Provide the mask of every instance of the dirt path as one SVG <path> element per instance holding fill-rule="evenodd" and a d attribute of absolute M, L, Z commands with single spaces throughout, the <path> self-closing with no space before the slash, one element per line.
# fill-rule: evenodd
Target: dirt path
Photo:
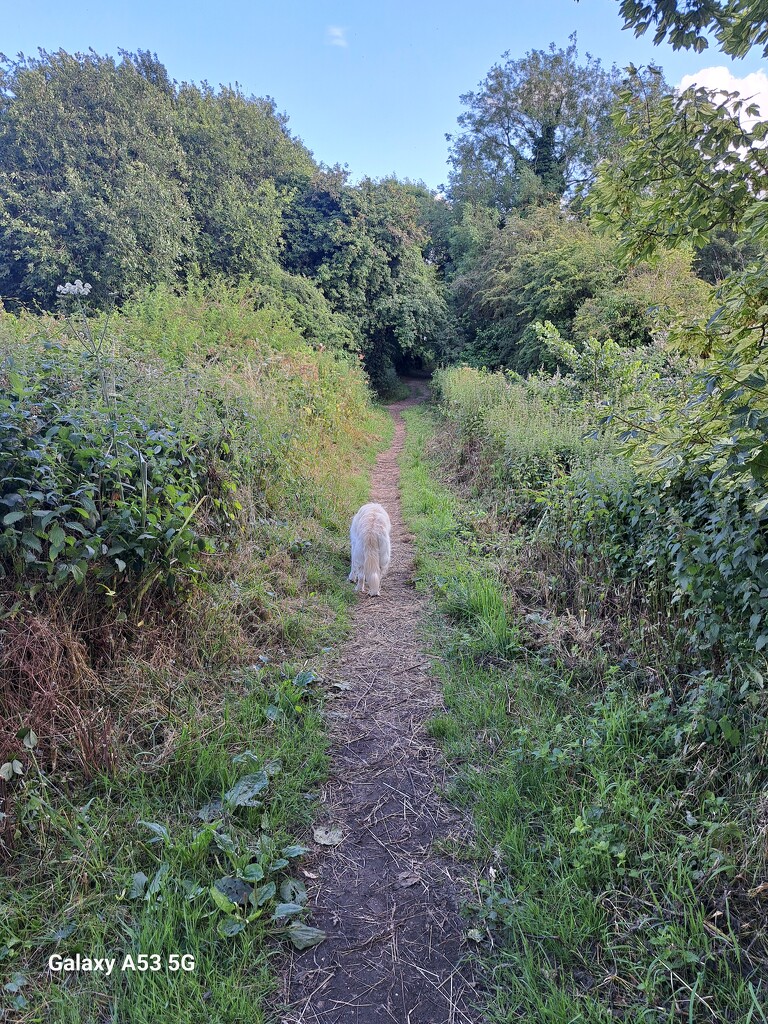
<path fill-rule="evenodd" d="M 360 597 L 354 614 L 354 629 L 331 670 L 331 680 L 341 686 L 341 695 L 329 705 L 328 722 L 332 743 L 332 774 L 323 795 L 324 809 L 319 822 L 343 827 L 344 841 L 336 848 L 322 849 L 309 869 L 319 877 L 312 883 L 313 923 L 327 931 L 328 937 L 319 947 L 293 956 L 287 981 L 285 1024 L 477 1024 L 481 1017 L 472 1010 L 472 980 L 456 968 L 463 954 L 462 935 L 468 926 L 458 918 L 459 885 L 456 865 L 431 849 L 434 840 L 460 835 L 466 826 L 436 794 L 443 782 L 440 756 L 425 733 L 423 724 L 442 703 L 438 685 L 432 677 L 417 634 L 423 601 L 412 585 L 414 551 L 400 512 L 398 459 L 406 433 L 400 410 L 423 400 L 424 384 L 411 382 L 413 397 L 390 406 L 396 425 L 394 443 L 377 461 L 370 498 L 386 506 L 392 521 L 392 565 L 382 587 L 382 598 Z"/>

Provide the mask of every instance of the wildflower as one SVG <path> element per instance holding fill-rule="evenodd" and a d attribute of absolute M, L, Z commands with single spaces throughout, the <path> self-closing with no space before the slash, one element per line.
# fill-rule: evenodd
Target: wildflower
<path fill-rule="evenodd" d="M 65 295 L 88 296 L 92 288 L 91 283 L 83 283 L 81 279 L 76 279 L 74 283 L 70 282 L 57 286 L 57 293 L 61 295 Z"/>

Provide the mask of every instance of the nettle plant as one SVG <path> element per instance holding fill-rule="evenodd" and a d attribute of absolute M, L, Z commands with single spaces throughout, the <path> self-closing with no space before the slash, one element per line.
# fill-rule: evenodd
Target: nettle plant
<path fill-rule="evenodd" d="M 161 413 L 171 382 L 152 369 L 142 372 L 109 349 L 108 316 L 97 333 L 85 306 L 91 286 L 78 281 L 59 286 L 61 300 L 75 304 L 63 317 L 68 343 L 46 336 L 41 345 L 7 357 L 1 369 L 4 386 L 0 406 L 0 570 L 4 575 L 27 580 L 32 588 L 82 582 L 92 572 L 113 597 L 120 579 L 141 580 L 141 593 L 154 582 L 187 586 L 200 570 L 200 555 L 210 544 L 195 528 L 195 516 L 205 502 L 208 514 L 223 525 L 229 523 L 236 512 L 235 485 L 220 468 L 227 456 L 228 427 L 216 418 L 178 420 Z"/>

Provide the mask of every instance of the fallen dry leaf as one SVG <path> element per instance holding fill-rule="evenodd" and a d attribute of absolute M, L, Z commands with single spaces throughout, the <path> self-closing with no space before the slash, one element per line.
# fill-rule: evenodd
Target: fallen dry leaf
<path fill-rule="evenodd" d="M 316 842 L 321 845 L 334 846 L 339 845 L 343 839 L 343 832 L 341 828 L 329 825 L 323 825 L 313 828 L 313 836 Z"/>

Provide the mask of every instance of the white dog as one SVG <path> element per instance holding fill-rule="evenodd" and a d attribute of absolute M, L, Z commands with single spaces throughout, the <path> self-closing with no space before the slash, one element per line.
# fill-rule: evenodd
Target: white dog
<path fill-rule="evenodd" d="M 348 579 L 356 583 L 356 591 L 365 591 L 367 585 L 370 596 L 379 596 L 381 580 L 389 567 L 391 550 L 390 542 L 391 522 L 385 509 L 378 503 L 367 503 L 361 507 L 352 520 L 350 532 L 351 546 L 351 571 Z"/>

